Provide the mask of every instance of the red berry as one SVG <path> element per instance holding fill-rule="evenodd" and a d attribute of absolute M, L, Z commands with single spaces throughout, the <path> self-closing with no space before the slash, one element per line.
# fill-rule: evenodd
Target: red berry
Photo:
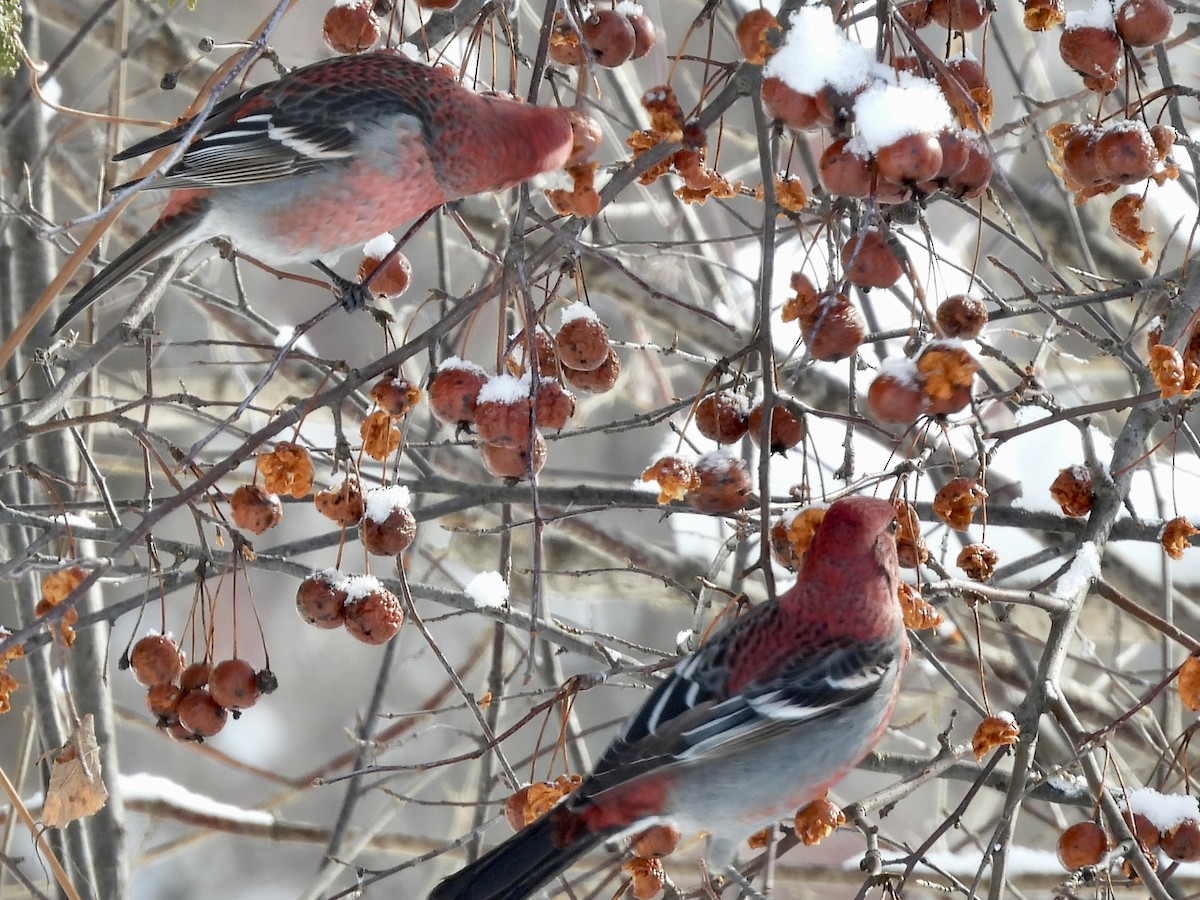
<path fill-rule="evenodd" d="M 185 658 L 172 636 L 151 634 L 138 640 L 133 646 L 129 658 L 130 666 L 138 682 L 147 687 L 159 684 L 173 683 L 179 676 L 185 667 Z"/>
<path fill-rule="evenodd" d="M 421 400 L 421 390 L 402 375 L 394 372 L 384 376 L 372 386 L 369 395 L 379 408 L 393 416 L 402 416 L 408 414 Z"/>
<path fill-rule="evenodd" d="M 1067 828 L 1060 836 L 1057 843 L 1057 851 L 1060 862 L 1068 871 L 1074 871 L 1081 868 L 1098 864 L 1108 848 L 1108 838 L 1103 828 L 1095 822 L 1086 821 L 1077 823 Z"/>
<path fill-rule="evenodd" d="M 1179 824 L 1161 836 L 1160 845 L 1163 852 L 1172 860 L 1192 863 L 1200 861 L 1200 822 L 1194 819 L 1189 819 Z"/>
<path fill-rule="evenodd" d="M 482 460 L 486 470 L 495 477 L 500 478 L 523 480 L 530 476 L 530 456 L 528 447 L 503 447 L 485 443 L 481 449 Z M 534 431 L 533 470 L 535 474 L 543 468 L 547 458 L 547 445 L 545 439 L 540 432 Z"/>
<path fill-rule="evenodd" d="M 870 161 L 865 157 L 858 155 L 849 148 L 850 139 L 842 138 L 831 143 L 822 154 L 819 163 L 819 180 L 826 191 L 836 196 L 865 198 L 870 195 L 872 179 Z"/>
<path fill-rule="evenodd" d="M 798 131 L 813 129 L 821 125 L 821 116 L 815 96 L 797 91 L 777 76 L 763 77 L 760 93 L 764 111 L 768 117 L 782 122 L 788 127 Z"/>
<path fill-rule="evenodd" d="M 841 249 L 841 260 L 846 279 L 851 283 L 864 288 L 878 287 L 883 288 L 890 287 L 898 281 L 903 273 L 903 267 L 890 245 L 886 236 L 877 228 L 867 228 L 859 231 L 849 237 Z"/>
<path fill-rule="evenodd" d="M 319 513 L 342 527 L 357 525 L 362 516 L 365 508 L 362 490 L 357 477 L 348 477 L 315 494 L 314 504 Z"/>
<path fill-rule="evenodd" d="M 175 717 L 178 704 L 184 693 L 183 689 L 171 683 L 161 683 L 150 686 L 147 695 L 147 706 L 151 714 L 164 719 Z"/>
<path fill-rule="evenodd" d="M 813 358 L 823 361 L 835 361 L 848 357 L 856 351 L 865 336 L 865 325 L 859 312 L 846 295 L 839 293 L 835 295 L 825 292 L 800 318 L 801 333 Z"/>
<path fill-rule="evenodd" d="M 338 627 L 343 624 L 345 613 L 344 605 L 347 598 L 345 586 L 346 578 L 334 568 L 308 575 L 301 583 L 296 595 L 296 603 L 299 614 L 306 622 L 319 628 L 329 629 Z"/>
<path fill-rule="evenodd" d="M 576 402 L 575 396 L 564 388 L 555 377 L 541 377 L 535 401 L 535 411 L 538 426 L 557 431 L 562 429 L 574 413 Z"/>
<path fill-rule="evenodd" d="M 983 301 L 965 294 L 956 294 L 945 299 L 937 308 L 936 319 L 939 327 L 947 338 L 973 339 L 979 336 L 988 321 L 987 309 Z"/>
<path fill-rule="evenodd" d="M 972 31 L 981 27 L 991 13 L 985 0 L 930 0 L 930 13 L 933 20 L 944 27 L 957 31 Z"/>
<path fill-rule="evenodd" d="M 179 679 L 181 688 L 186 691 L 206 686 L 209 682 L 211 675 L 211 665 L 206 659 L 187 666 L 183 671 Z"/>
<path fill-rule="evenodd" d="M 508 375 L 495 375 L 490 378 L 479 391 L 475 413 L 475 427 L 483 442 L 510 447 L 522 447 L 528 444 L 531 429 L 530 412 L 529 382 L 526 378 L 518 379 Z"/>
<path fill-rule="evenodd" d="M 412 267 L 406 256 L 400 251 L 388 256 L 392 248 L 388 247 L 382 254 L 376 256 L 365 253 L 358 270 L 358 281 L 366 284 L 370 291 L 377 296 L 388 298 L 400 297 L 408 288 L 412 279 Z M 373 250 L 379 249 L 370 244 L 367 247 Z M 380 264 L 384 259 L 388 259 L 381 269 Z"/>
<path fill-rule="evenodd" d="M 602 9 L 595 11 L 581 23 L 581 32 L 584 42 L 596 63 L 602 67 L 615 68 L 631 58 L 636 47 L 636 37 L 633 26 L 626 16 L 612 9 Z"/>
<path fill-rule="evenodd" d="M 700 484 L 689 491 L 686 499 L 690 505 L 701 512 L 725 514 L 735 512 L 744 508 L 753 489 L 753 482 L 741 459 L 719 452 L 705 455 L 694 466 Z"/>
<path fill-rule="evenodd" d="M 749 410 L 749 406 L 745 395 L 732 391 L 723 390 L 707 395 L 696 404 L 694 415 L 694 421 L 698 431 L 705 437 L 720 444 L 730 444 L 739 440 L 747 433 Z"/>
<path fill-rule="evenodd" d="M 1116 17 L 1116 28 L 1123 41 L 1133 47 L 1148 47 L 1163 42 L 1168 35 L 1173 21 L 1173 14 L 1169 5 L 1163 0 L 1126 0 L 1119 7 Z"/>
<path fill-rule="evenodd" d="M 973 199 L 982 195 L 989 186 L 993 171 L 993 162 L 984 144 L 976 138 L 965 139 L 969 155 L 965 166 L 960 171 L 949 177 L 945 189 L 946 193 L 959 199 Z"/>
<path fill-rule="evenodd" d="M 943 161 L 940 141 L 936 134 L 918 133 L 903 137 L 879 149 L 875 154 L 879 177 L 898 185 L 909 185 L 933 179 L 939 173 Z"/>
<path fill-rule="evenodd" d="M 373 0 L 339 0 L 325 14 L 322 33 L 325 42 L 335 53 L 348 54 L 359 53 L 371 49 L 378 41 L 381 35 L 381 22 L 373 10 Z"/>
<path fill-rule="evenodd" d="M 221 661 L 214 667 L 208 689 L 213 699 L 218 705 L 227 709 L 244 709 L 253 706 L 258 700 L 261 694 L 254 668 L 245 660 L 235 658 Z"/>
<path fill-rule="evenodd" d="M 473 424 L 475 420 L 477 398 L 480 390 L 488 378 L 487 372 L 476 364 L 452 357 L 443 361 L 430 381 L 428 392 L 432 414 L 442 423 L 457 426 Z"/>
<path fill-rule="evenodd" d="M 773 13 L 761 8 L 749 10 L 738 23 L 735 30 L 735 37 L 744 59 L 754 65 L 763 65 L 774 52 L 768 36 L 773 30 L 781 38 L 780 25 Z"/>
<path fill-rule="evenodd" d="M 901 365 L 880 372 L 869 386 L 867 397 L 867 409 L 871 416 L 879 422 L 902 425 L 912 425 L 928 408 L 930 402 L 920 386 L 915 365 L 906 359 Z"/>
<path fill-rule="evenodd" d="M 657 39 L 656 30 L 653 22 L 646 14 L 628 14 L 627 17 L 634 32 L 635 43 L 631 58 L 635 60 L 643 57 L 651 50 Z"/>
<path fill-rule="evenodd" d="M 804 439 L 805 430 L 801 422 L 790 410 L 783 406 L 777 405 L 772 407 L 769 452 L 782 454 L 799 444 Z M 763 413 L 761 402 L 751 410 L 748 420 L 748 434 L 756 445 L 760 445 Z"/>
<path fill-rule="evenodd" d="M 227 718 L 226 710 L 217 703 L 206 688 L 199 688 L 186 692 L 180 700 L 177 709 L 179 723 L 192 734 L 202 737 L 210 737 L 220 732 L 224 726 Z"/>
<path fill-rule="evenodd" d="M 1072 16 L 1068 16 L 1068 23 L 1060 37 L 1059 50 L 1061 58 L 1074 70 L 1085 76 L 1101 77 L 1115 72 L 1121 61 L 1122 43 L 1115 29 L 1111 26 L 1099 27 L 1089 25 L 1071 26 Z"/>

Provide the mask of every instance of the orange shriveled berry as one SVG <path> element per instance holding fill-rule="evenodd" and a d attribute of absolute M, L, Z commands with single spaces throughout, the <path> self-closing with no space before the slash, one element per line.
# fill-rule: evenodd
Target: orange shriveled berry
<path fill-rule="evenodd" d="M 777 41 L 782 37 L 778 20 L 772 13 L 764 9 L 753 9 L 744 15 L 736 26 L 735 35 L 739 47 L 746 61 L 754 65 L 762 65 L 776 51 L 772 43 L 772 31 Z"/>
<path fill-rule="evenodd" d="M 382 377 L 371 389 L 369 395 L 380 409 L 393 416 L 405 416 L 420 402 L 422 395 L 420 388 L 399 373 L 395 372 Z"/>
<path fill-rule="evenodd" d="M 742 460 L 719 452 L 705 455 L 694 465 L 699 482 L 687 495 L 687 500 L 692 507 L 701 512 L 723 514 L 733 513 L 744 508 L 753 488 L 753 481 Z"/>
<path fill-rule="evenodd" d="M 642 472 L 641 482 L 657 482 L 660 489 L 657 501 L 659 505 L 667 505 L 673 500 L 683 500 L 690 489 L 699 486 L 699 479 L 693 464 L 679 456 L 669 455 L 660 458 Z"/>
<path fill-rule="evenodd" d="M 826 511 L 825 507 L 812 506 L 781 516 L 773 525 L 771 530 L 772 546 L 776 560 L 782 565 L 794 571 L 798 568 Z"/>
<path fill-rule="evenodd" d="M 969 404 L 971 387 L 979 365 L 964 347 L 946 341 L 933 341 L 926 345 L 917 360 L 917 369 L 923 379 L 922 388 L 930 400 L 930 411 L 935 414 L 946 414 L 959 411 Z"/>
<path fill-rule="evenodd" d="M 951 480 L 938 490 L 933 502 L 933 512 L 946 524 L 958 530 L 967 530 L 972 523 L 976 509 L 985 502 L 988 496 L 986 489 L 972 478 L 960 477 Z"/>
<path fill-rule="evenodd" d="M 1200 657 L 1193 655 L 1184 661 L 1179 673 L 1176 684 L 1182 703 L 1190 710 L 1200 712 Z"/>
<path fill-rule="evenodd" d="M 630 873 L 631 879 L 631 893 L 635 900 L 651 900 L 663 890 L 666 878 L 662 863 L 658 858 L 645 859 L 636 857 L 622 864 L 622 869 Z"/>
<path fill-rule="evenodd" d="M 1091 511 L 1093 495 L 1092 477 L 1089 468 L 1083 465 L 1073 465 L 1061 470 L 1050 486 L 1051 496 L 1059 505 L 1065 515 L 1076 517 L 1086 517 Z"/>
<path fill-rule="evenodd" d="M 347 579 L 344 627 L 355 639 L 370 645 L 380 645 L 389 641 L 399 632 L 404 616 L 400 601 L 371 576 L 356 576 Z"/>
<path fill-rule="evenodd" d="M 900 582 L 898 586 L 898 596 L 902 611 L 905 627 L 911 630 L 924 630 L 938 627 L 944 622 L 944 618 L 938 610 L 925 600 L 915 588 L 904 582 Z"/>
<path fill-rule="evenodd" d="M 363 491 L 357 478 L 350 476 L 317 493 L 314 498 L 314 505 L 320 514 L 343 527 L 349 527 L 358 524 L 365 510 Z"/>
<path fill-rule="evenodd" d="M 1182 559 L 1185 550 L 1191 546 L 1190 537 L 1200 533 L 1200 529 L 1195 528 L 1187 518 L 1180 516 L 1170 520 L 1165 524 L 1160 537 L 1160 542 L 1167 554 L 1173 559 Z"/>
<path fill-rule="evenodd" d="M 323 23 L 322 36 L 328 47 L 336 53 L 343 54 L 360 53 L 371 49 L 378 42 L 382 32 L 381 23 L 373 8 L 373 0 L 343 0 L 332 5 L 326 12 Z"/>
<path fill-rule="evenodd" d="M 1016 720 L 1009 714 L 1003 713 L 984 718 L 977 727 L 972 738 L 972 749 L 977 760 L 981 760 L 986 754 L 999 747 L 1016 744 L 1020 735 L 1020 730 Z"/>
<path fill-rule="evenodd" d="M 1182 355 L 1173 347 L 1160 343 L 1149 349 L 1149 367 L 1156 386 L 1164 399 L 1183 394 L 1187 395 L 1185 370 Z"/>
<path fill-rule="evenodd" d="M 957 294 L 946 298 L 936 309 L 936 319 L 939 327 L 947 338 L 972 339 L 978 337 L 989 318 L 986 306 L 983 301 L 965 294 Z"/>
<path fill-rule="evenodd" d="M 680 838 L 680 831 L 669 825 L 655 825 L 638 834 L 631 839 L 630 849 L 634 856 L 643 859 L 660 858 L 668 855 L 674 851 Z"/>
<path fill-rule="evenodd" d="M 992 577 L 999 558 L 995 550 L 986 544 L 978 543 L 972 543 L 963 547 L 957 558 L 957 564 L 973 581 L 985 582 Z"/>
<path fill-rule="evenodd" d="M 287 494 L 298 500 L 308 495 L 312 488 L 314 477 L 314 469 L 309 453 L 303 446 L 290 442 L 282 441 L 277 443 L 272 451 L 260 454 L 258 458 L 258 470 L 262 477 L 264 489 L 273 494 Z"/>
<path fill-rule="evenodd" d="M 1057 843 L 1057 852 L 1060 863 L 1069 871 L 1075 871 L 1084 867 L 1097 865 L 1103 857 L 1109 846 L 1108 836 L 1102 827 L 1094 822 L 1086 821 L 1077 823 L 1067 828 L 1060 836 Z"/>
<path fill-rule="evenodd" d="M 903 499 L 898 499 L 893 502 L 899 526 L 896 535 L 896 541 L 900 566 L 907 568 L 916 568 L 928 560 L 929 552 L 925 541 L 920 531 L 920 522 L 915 507 Z"/>
<path fill-rule="evenodd" d="M 1195 819 L 1188 819 L 1178 824 L 1162 835 L 1160 842 L 1160 849 L 1171 859 L 1178 862 L 1194 863 L 1200 861 L 1200 822 Z"/>
<path fill-rule="evenodd" d="M 87 570 L 79 566 L 72 566 L 43 576 L 41 587 L 41 598 L 49 606 L 53 607 L 60 603 L 80 584 L 87 578 Z"/>
<path fill-rule="evenodd" d="M 816 845 L 846 823 L 846 818 L 841 808 L 824 796 L 808 803 L 796 813 L 793 824 L 796 835 L 806 846 Z"/>
<path fill-rule="evenodd" d="M 360 428 L 363 452 L 373 459 L 380 461 L 385 460 L 401 446 L 402 436 L 399 429 L 394 423 L 394 417 L 383 410 L 376 410 L 365 418 Z"/>

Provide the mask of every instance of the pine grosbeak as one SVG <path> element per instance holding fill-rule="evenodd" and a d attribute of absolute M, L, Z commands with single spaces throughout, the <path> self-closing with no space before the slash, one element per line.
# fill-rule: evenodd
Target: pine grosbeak
<path fill-rule="evenodd" d="M 150 188 L 174 188 L 162 213 L 148 233 L 123 252 L 73 297 L 54 325 L 56 331 L 108 289 L 149 261 L 219 235 L 231 238 L 239 252 L 275 266 L 333 256 L 418 217 L 444 203 L 478 193 L 501 190 L 563 165 L 573 152 L 573 125 L 587 126 L 587 117 L 576 109 L 537 107 L 495 95 L 477 94 L 458 83 L 447 70 L 417 63 L 393 51 L 380 52 L 320 61 L 221 101 L 212 111 L 179 162 Z M 189 119 L 114 156 L 117 161 L 140 156 L 178 142 L 193 122 Z M 361 302 L 361 292 L 347 292 L 351 306 Z"/>
<path fill-rule="evenodd" d="M 711 873 L 726 873 L 747 837 L 789 815 L 820 795 L 860 761 L 884 734 L 896 701 L 901 671 L 909 654 L 899 601 L 894 508 L 884 500 L 853 496 L 832 503 L 815 534 L 794 586 L 775 601 L 756 606 L 681 661 L 629 720 L 578 789 L 548 813 L 435 888 L 430 900 L 517 900 L 528 897 L 596 845 L 666 822 L 685 832 L 707 832 L 706 859 Z"/>

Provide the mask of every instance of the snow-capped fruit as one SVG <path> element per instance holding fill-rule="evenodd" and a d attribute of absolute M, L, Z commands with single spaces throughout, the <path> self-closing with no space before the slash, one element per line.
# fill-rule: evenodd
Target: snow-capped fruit
<path fill-rule="evenodd" d="M 753 481 L 743 462 L 739 459 L 723 453 L 707 454 L 695 463 L 695 469 L 699 484 L 689 491 L 686 500 L 692 507 L 702 512 L 723 514 L 735 512 L 744 508 L 753 488 Z"/>
<path fill-rule="evenodd" d="M 1158 153 L 1149 131 L 1142 123 L 1130 119 L 1114 127 L 1106 128 L 1095 141 L 1095 159 L 1097 172 L 1106 182 L 1123 185 L 1133 184 L 1148 178 L 1154 173 L 1158 160 Z"/>
<path fill-rule="evenodd" d="M 460 426 L 473 424 L 475 420 L 478 393 L 488 379 L 487 371 L 476 364 L 455 358 L 445 360 L 430 380 L 428 391 L 430 407 L 434 417 L 444 424 Z"/>
<path fill-rule="evenodd" d="M 380 409 L 393 416 L 404 416 L 414 408 L 421 400 L 421 391 L 417 386 L 401 375 L 393 373 L 384 376 L 372 386 L 369 395 Z"/>
<path fill-rule="evenodd" d="M 1115 28 L 1087 25 L 1072 27 L 1069 23 L 1060 36 L 1059 51 L 1064 62 L 1081 75 L 1099 77 L 1115 72 L 1121 62 L 1122 42 Z"/>
<path fill-rule="evenodd" d="M 1175 826 L 1161 836 L 1159 845 L 1165 855 L 1178 862 L 1194 863 L 1200 861 L 1200 822 L 1195 819 L 1188 819 Z"/>
<path fill-rule="evenodd" d="M 130 666 L 137 681 L 141 684 L 148 687 L 158 684 L 171 683 L 177 679 L 185 667 L 185 656 L 171 636 L 151 634 L 140 639 L 133 645 L 129 657 Z"/>
<path fill-rule="evenodd" d="M 351 635 L 363 643 L 374 645 L 380 645 L 392 639 L 399 632 L 404 616 L 399 600 L 390 591 L 378 586 L 356 596 L 352 595 L 345 605 L 345 614 L 344 626 Z"/>
<path fill-rule="evenodd" d="M 557 333 L 555 339 L 558 359 L 564 367 L 578 371 L 590 371 L 599 367 L 605 362 L 609 349 L 607 328 L 595 315 L 581 314 L 564 322 Z"/>
<path fill-rule="evenodd" d="M 221 661 L 213 668 L 208 688 L 213 700 L 220 706 L 226 709 L 245 709 L 254 705 L 261 695 L 255 671 L 251 665 L 245 660 L 235 658 Z"/>
<path fill-rule="evenodd" d="M 867 400 L 867 410 L 876 421 L 889 424 L 911 425 L 928 409 L 929 401 L 919 384 L 914 366 L 908 376 L 893 371 L 883 371 L 876 376 L 868 389 Z"/>
<path fill-rule="evenodd" d="M 889 182 L 900 185 L 909 185 L 930 180 L 937 176 L 942 164 L 942 151 L 938 135 L 923 132 L 902 137 L 876 151 L 875 156 L 879 176 Z"/>
<path fill-rule="evenodd" d="M 377 296 L 391 298 L 399 297 L 406 292 L 412 280 L 412 266 L 405 254 L 397 251 L 389 257 L 374 258 L 364 255 L 358 270 L 358 281 L 365 284 L 369 278 L 368 289 Z"/>
<path fill-rule="evenodd" d="M 380 556 L 395 556 L 408 548 L 415 538 L 417 525 L 415 517 L 409 506 L 409 491 L 403 487 L 384 487 L 368 490 L 365 496 L 365 512 L 359 526 L 364 549 L 370 554 Z"/>
<path fill-rule="evenodd" d="M 327 570 L 310 574 L 301 582 L 296 595 L 297 610 L 303 620 L 319 628 L 328 629 L 339 627 L 343 623 L 345 615 L 344 607 L 347 597 L 343 576 L 333 570 Z"/>

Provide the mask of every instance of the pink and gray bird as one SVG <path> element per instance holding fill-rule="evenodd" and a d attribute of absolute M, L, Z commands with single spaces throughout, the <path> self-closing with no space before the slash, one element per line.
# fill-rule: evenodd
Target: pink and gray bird
<path fill-rule="evenodd" d="M 595 846 L 636 833 L 652 825 L 670 823 L 684 833 L 707 832 L 706 860 L 711 874 L 726 873 L 749 835 L 792 815 L 843 777 L 882 738 L 892 714 L 909 648 L 897 594 L 896 515 L 890 502 L 855 496 L 833 502 L 816 532 L 794 585 L 776 600 L 757 606 L 682 660 L 629 720 L 581 785 L 548 813 L 437 886 L 429 900 L 520 900 L 531 895 Z"/>
<path fill-rule="evenodd" d="M 576 127 L 585 132 L 589 119 L 577 109 L 538 107 L 496 95 L 474 93 L 444 69 L 421 64 L 390 50 L 317 62 L 223 100 L 213 109 L 179 161 L 150 189 L 173 189 L 165 208 L 149 232 L 116 258 L 73 297 L 55 323 L 55 332 L 120 280 L 153 259 L 218 236 L 230 237 L 239 252 L 274 266 L 331 257 L 412 220 L 445 203 L 479 193 L 502 190 L 563 165 L 573 153 Z M 193 123 L 189 119 L 114 156 L 117 161 L 137 157 L 178 142 Z"/>

